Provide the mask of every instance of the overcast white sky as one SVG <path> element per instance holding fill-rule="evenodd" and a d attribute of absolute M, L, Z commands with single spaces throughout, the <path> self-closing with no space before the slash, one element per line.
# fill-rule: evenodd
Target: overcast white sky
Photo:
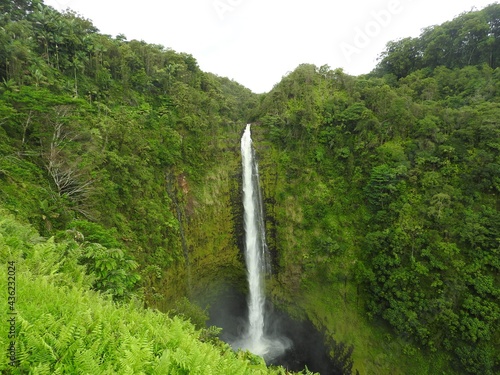
<path fill-rule="evenodd" d="M 137 39 L 171 48 L 176 51 L 190 53 L 196 58 L 201 69 L 231 78 L 257 93 L 268 92 L 282 77 L 302 63 L 310 63 L 320 66 L 326 64 L 333 68 L 343 68 L 346 73 L 357 75 L 370 72 L 375 66 L 377 57 L 384 49 L 388 41 L 410 36 L 418 36 L 423 28 L 445 22 L 474 7 L 480 10 L 495 0 L 347 0 L 271 0 L 45 0 L 45 3 L 61 10 L 70 8 L 92 21 L 101 33 L 113 35 L 124 34 L 128 40 Z"/>

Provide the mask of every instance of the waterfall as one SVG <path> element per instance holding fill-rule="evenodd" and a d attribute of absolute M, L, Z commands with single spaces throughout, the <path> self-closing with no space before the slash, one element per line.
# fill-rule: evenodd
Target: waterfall
<path fill-rule="evenodd" d="M 256 354 L 266 354 L 264 353 L 257 353 L 265 349 L 262 345 L 262 341 L 264 334 L 264 313 L 265 297 L 263 287 L 263 270 L 265 270 L 265 237 L 263 228 L 262 207 L 258 177 L 258 168 L 253 153 L 250 129 L 250 125 L 247 126 L 241 140 L 241 147 L 243 174 L 243 198 L 244 214 L 245 236 L 245 256 L 247 268 L 249 289 L 248 306 L 248 349 Z"/>
<path fill-rule="evenodd" d="M 263 206 L 259 183 L 258 167 L 252 146 L 250 124 L 248 124 L 241 139 L 242 166 L 243 170 L 243 195 L 245 242 L 245 257 L 249 290 L 248 301 L 248 324 L 245 335 L 232 345 L 238 348 L 246 349 L 255 354 L 262 356 L 267 360 L 282 354 L 288 348 L 289 344 L 287 338 L 271 338 L 266 335 L 265 328 L 265 306 L 264 277 L 270 267 L 267 252 L 263 215 Z"/>

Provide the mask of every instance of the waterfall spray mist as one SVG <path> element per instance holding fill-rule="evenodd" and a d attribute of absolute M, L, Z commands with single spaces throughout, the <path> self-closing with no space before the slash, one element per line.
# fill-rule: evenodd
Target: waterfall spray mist
<path fill-rule="evenodd" d="M 261 193 L 260 194 L 258 167 L 254 156 L 250 128 L 248 123 L 241 140 L 241 146 L 243 177 L 243 195 L 245 238 L 245 256 L 249 289 L 248 302 L 248 326 L 243 336 L 233 343 L 233 347 L 246 349 L 269 360 L 282 354 L 290 345 L 289 340 L 283 337 L 272 338 L 265 334 L 265 306 L 264 277 L 269 268 L 269 263 L 266 246 Z"/>

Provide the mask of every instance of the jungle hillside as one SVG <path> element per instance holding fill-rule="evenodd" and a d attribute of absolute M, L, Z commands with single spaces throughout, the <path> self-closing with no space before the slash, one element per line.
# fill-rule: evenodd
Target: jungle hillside
<path fill-rule="evenodd" d="M 142 41 L 101 34 L 91 21 L 69 10 L 61 13 L 37 0 L 0 0 L 0 239 L 2 310 L 16 312 L 14 325 L 2 319 L 0 370 L 7 374 L 49 374 L 286 373 L 283 368 L 267 368 L 262 359 L 247 352 L 236 352 L 217 338 L 221 330 L 207 325 L 210 309 L 228 289 L 246 293 L 242 215 L 240 138 L 246 123 L 252 123 L 263 196 L 267 239 L 272 261 L 272 275 L 265 291 L 276 307 L 298 320 L 308 320 L 322 333 L 341 374 L 499 374 L 500 365 L 500 4 L 464 13 L 444 24 L 427 27 L 419 37 L 390 41 L 371 74 L 352 77 L 340 69 L 303 63 L 284 77 L 267 93 L 257 95 L 233 80 L 202 71 L 192 55 Z M 15 299 L 8 299 L 8 284 L 14 275 L 16 283 Z M 9 363 L 13 352 L 9 332 L 14 332 L 15 364 Z"/>

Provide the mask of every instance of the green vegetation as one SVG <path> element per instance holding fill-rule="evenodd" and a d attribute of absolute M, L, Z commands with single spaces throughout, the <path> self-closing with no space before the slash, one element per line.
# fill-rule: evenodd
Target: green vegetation
<path fill-rule="evenodd" d="M 399 78 L 403 78 L 420 69 L 434 69 L 441 67 L 452 69 L 485 64 L 493 68 L 500 66 L 500 54 L 499 25 L 500 11 L 496 2 L 479 12 L 470 12 L 464 13 L 458 17 L 441 25 L 437 25 L 426 28 L 419 38 L 406 38 L 388 43 L 386 51 L 381 55 L 381 60 L 376 70 L 377 75 L 386 74 L 392 74 Z"/>
<path fill-rule="evenodd" d="M 327 66 L 301 65 L 261 97 L 233 81 L 200 70 L 193 56 L 141 41 L 103 35 L 90 22 L 71 12 L 60 13 L 36 0 L 0 1 L 0 210 L 0 252 L 3 262 L 16 261 L 18 286 L 17 319 L 19 366 L 10 373 L 92 372 L 96 365 L 102 373 L 204 373 L 200 365 L 213 364 L 213 373 L 268 373 L 262 361 L 246 353 L 234 353 L 216 338 L 218 330 L 205 327 L 205 309 L 228 284 L 245 290 L 245 275 L 240 250 L 241 216 L 239 141 L 244 124 L 251 121 L 264 191 L 267 233 L 275 270 L 267 291 L 275 303 L 297 318 L 306 318 L 325 331 L 333 358 L 344 359 L 352 349 L 353 370 L 363 374 L 494 374 L 500 372 L 500 201 L 500 129 L 499 4 L 464 14 L 445 24 L 426 29 L 421 36 L 389 43 L 376 69 L 370 75 L 353 77 Z M 7 371 L 7 356 L 1 356 L 0 369 Z M 8 347 L 5 335 L 0 335 L 3 353 Z M 5 289 L 7 269 L 0 276 Z"/>
<path fill-rule="evenodd" d="M 492 5 L 479 12 L 467 13 L 441 26 L 426 30 L 421 37 L 410 41 L 413 47 L 426 46 L 418 63 L 401 72 L 398 67 L 416 62 L 406 52 L 406 41 L 390 43 L 373 75 L 353 77 L 325 66 L 302 65 L 283 79 L 262 101 L 259 115 L 263 181 L 268 217 L 268 230 L 279 268 L 271 289 L 276 301 L 301 316 L 307 316 L 337 339 L 354 345 L 354 367 L 365 373 L 453 373 L 492 374 L 500 372 L 500 303 L 500 230 L 500 156 L 500 104 L 498 52 L 498 5 Z M 451 49 L 444 60 L 435 59 L 429 40 Z M 456 57 L 466 53 L 470 64 Z M 470 46 L 472 36 L 482 47 Z M 451 46 L 468 46 L 463 52 Z M 473 33 L 481 28 L 481 38 Z"/>
<path fill-rule="evenodd" d="M 3 374 L 137 374 L 141 373 L 148 374 L 284 374 L 283 369 L 267 369 L 262 359 L 247 352 L 234 353 L 230 346 L 216 339 L 217 330 L 211 329 L 198 330 L 188 321 L 151 310 L 143 309 L 137 299 L 117 305 L 109 298 L 89 290 L 95 280 L 85 273 L 85 247 L 72 240 L 56 243 L 53 238 L 45 240 L 29 227 L 21 224 L 2 212 L 0 218 L 0 257 L 3 264 L 15 264 L 16 291 L 17 299 L 15 306 L 17 366 L 9 366 L 8 355 L 1 355 L 0 366 Z M 0 271 L 0 283 L 3 290 L 7 290 L 7 267 L 2 267 Z M 0 336 L 0 349 L 7 354 L 10 342 L 4 334 Z M 9 333 L 9 322 L 3 318 L 0 327 L 4 333 Z M 2 311 L 11 311 L 4 297 L 0 304 Z"/>
<path fill-rule="evenodd" d="M 196 242 L 203 242 L 203 252 L 214 252 L 215 246 L 225 243 L 229 254 L 220 253 L 218 260 L 232 265 L 239 258 L 235 241 L 231 241 L 232 220 L 227 220 L 225 215 L 206 232 L 213 233 L 213 242 L 191 236 L 191 231 L 200 232 L 199 224 L 209 208 L 226 210 L 232 206 L 224 196 L 207 207 L 206 197 L 214 199 L 206 190 L 214 187 L 206 181 L 228 180 L 238 163 L 232 152 L 238 141 L 238 124 L 257 100 L 256 95 L 233 81 L 200 71 L 193 56 L 139 41 L 99 34 L 92 23 L 71 12 L 61 14 L 37 1 L 19 1 L 5 6 L 15 7 L 15 11 L 3 13 L 0 22 L 0 78 L 2 82 L 0 108 L 0 204 L 30 222 L 45 237 L 70 232 L 110 249 L 105 252 L 98 245 L 89 251 L 88 258 L 96 263 L 90 270 L 98 273 L 107 267 L 102 257 L 112 257 L 127 273 L 137 268 L 141 275 L 148 304 L 167 310 L 175 302 L 173 298 L 189 294 L 189 253 Z M 139 285 L 135 276 L 124 286 L 116 290 L 117 295 L 126 295 Z M 216 192 L 220 195 L 228 193 L 228 186 L 221 185 Z M 97 281 L 97 289 L 110 289 L 110 285 Z M 219 282 L 219 276 L 212 274 L 206 282 Z M 200 270 L 206 270 L 207 263 L 200 264 Z M 235 267 L 227 271 L 235 275 Z"/>

